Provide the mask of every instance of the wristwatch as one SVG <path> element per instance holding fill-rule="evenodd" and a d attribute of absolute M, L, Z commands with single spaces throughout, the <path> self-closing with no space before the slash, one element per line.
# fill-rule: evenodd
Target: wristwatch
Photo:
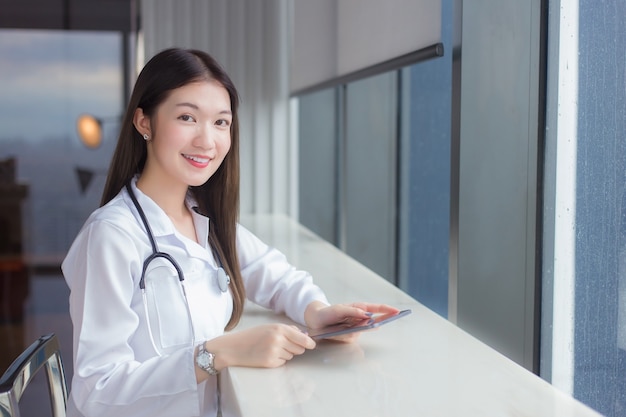
<path fill-rule="evenodd" d="M 195 362 L 196 362 L 196 365 L 211 375 L 216 375 L 220 372 L 214 367 L 214 363 L 215 355 L 212 353 L 207 351 L 203 343 L 198 346 L 198 351 Z"/>

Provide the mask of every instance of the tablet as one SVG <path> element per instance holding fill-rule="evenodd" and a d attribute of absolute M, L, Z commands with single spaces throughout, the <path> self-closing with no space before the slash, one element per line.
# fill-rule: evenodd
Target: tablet
<path fill-rule="evenodd" d="M 314 339 L 318 340 L 355 332 L 366 330 L 378 327 L 407 315 L 411 313 L 411 309 L 407 309 L 394 313 L 375 315 L 371 318 L 355 323 L 344 323 L 328 326 L 320 329 L 310 330 L 308 331 L 308 335 Z"/>

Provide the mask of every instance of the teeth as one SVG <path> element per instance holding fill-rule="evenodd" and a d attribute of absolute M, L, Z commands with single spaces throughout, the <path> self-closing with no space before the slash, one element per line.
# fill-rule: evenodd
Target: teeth
<path fill-rule="evenodd" d="M 183 154 L 184 157 L 188 159 L 192 160 L 199 163 L 208 163 L 209 161 L 209 159 L 205 158 L 200 158 L 195 156 L 187 155 Z"/>

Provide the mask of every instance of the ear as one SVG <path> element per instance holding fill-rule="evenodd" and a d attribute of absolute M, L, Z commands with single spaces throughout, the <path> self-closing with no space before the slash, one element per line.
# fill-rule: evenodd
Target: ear
<path fill-rule="evenodd" d="M 145 134 L 152 136 L 151 132 L 150 117 L 145 115 L 142 108 L 136 108 L 133 119 L 133 123 L 136 129 L 142 136 Z"/>

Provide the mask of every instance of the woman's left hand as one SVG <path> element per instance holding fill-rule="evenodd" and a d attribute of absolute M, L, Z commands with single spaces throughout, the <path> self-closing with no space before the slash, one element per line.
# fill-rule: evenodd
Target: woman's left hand
<path fill-rule="evenodd" d="M 397 308 L 383 304 L 376 304 L 360 302 L 348 304 L 337 304 L 329 306 L 320 302 L 312 302 L 307 307 L 305 311 L 305 321 L 308 328 L 313 329 L 318 329 L 326 326 L 345 323 L 357 323 L 370 318 L 374 314 L 381 314 L 396 313 L 399 311 Z M 361 332 L 355 332 L 331 338 L 333 340 L 337 340 L 347 342 L 351 342 L 357 339 Z"/>

